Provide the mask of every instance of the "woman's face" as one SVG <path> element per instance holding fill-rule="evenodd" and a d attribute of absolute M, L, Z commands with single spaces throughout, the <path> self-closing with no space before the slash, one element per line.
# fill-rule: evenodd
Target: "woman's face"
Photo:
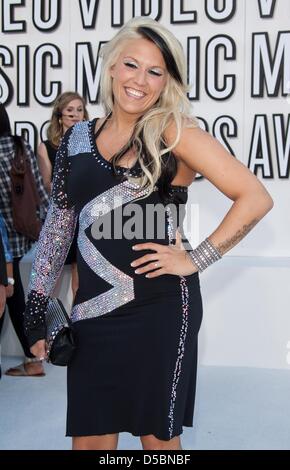
<path fill-rule="evenodd" d="M 113 84 L 114 106 L 120 110 L 137 118 L 142 115 L 156 103 L 165 87 L 168 75 L 165 62 L 161 52 L 157 46 L 147 39 L 140 38 L 135 40 L 130 40 L 126 42 L 115 64 L 111 69 L 111 75 L 113 79 Z"/>
<path fill-rule="evenodd" d="M 63 130 L 64 132 L 71 127 L 76 123 L 83 120 L 84 118 L 84 107 L 82 101 L 79 99 L 75 99 L 71 101 L 63 108 L 62 113 L 61 122 L 62 120 Z"/>

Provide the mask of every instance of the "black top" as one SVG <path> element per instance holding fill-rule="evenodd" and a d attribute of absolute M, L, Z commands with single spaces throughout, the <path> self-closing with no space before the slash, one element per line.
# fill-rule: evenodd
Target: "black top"
<path fill-rule="evenodd" d="M 43 142 L 46 148 L 50 162 L 52 166 L 52 174 L 53 174 L 55 163 L 55 159 L 57 151 L 58 148 L 53 145 L 49 140 L 47 140 Z"/>

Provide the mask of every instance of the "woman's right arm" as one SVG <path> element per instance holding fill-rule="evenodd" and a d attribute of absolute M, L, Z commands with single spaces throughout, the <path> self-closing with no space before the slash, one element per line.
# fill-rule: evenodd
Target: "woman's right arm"
<path fill-rule="evenodd" d="M 43 180 L 44 186 L 49 195 L 50 194 L 52 187 L 52 166 L 48 156 L 47 150 L 45 145 L 42 141 L 39 145 L 37 150 L 38 162 L 39 169 Z"/>
<path fill-rule="evenodd" d="M 77 217 L 74 209 L 69 202 L 66 187 L 66 179 L 69 169 L 69 146 L 72 128 L 66 134 L 62 141 L 57 153 L 53 184 L 49 207 L 45 222 L 41 231 L 33 263 L 28 291 L 28 298 L 24 316 L 24 325 L 25 331 L 28 341 L 30 347 L 40 340 L 45 339 L 46 334 L 45 315 L 50 296 L 60 275 L 70 246 L 73 239 Z"/>

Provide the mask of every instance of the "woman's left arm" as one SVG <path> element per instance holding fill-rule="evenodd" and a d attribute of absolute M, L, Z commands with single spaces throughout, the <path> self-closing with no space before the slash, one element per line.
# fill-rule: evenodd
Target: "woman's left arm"
<path fill-rule="evenodd" d="M 259 222 L 273 206 L 273 200 L 265 188 L 248 168 L 228 153 L 220 143 L 206 132 L 198 128 L 185 128 L 182 132 L 181 138 L 177 146 L 173 149 L 174 155 L 189 168 L 191 176 L 193 171 L 202 175 L 224 194 L 235 202 L 214 232 L 207 237 L 211 245 L 218 250 L 218 257 L 220 257 L 232 248 L 249 233 L 252 228 Z M 202 270 L 216 260 L 217 252 L 213 256 L 206 241 L 206 248 L 200 246 L 196 248 L 198 252 L 197 256 L 189 256 L 182 246 L 181 236 L 177 230 L 176 235 L 176 245 L 166 246 L 154 243 L 148 243 L 138 244 L 133 247 L 134 250 L 149 250 L 153 252 L 137 258 L 130 266 L 136 267 L 135 273 L 144 274 L 150 278 L 154 278 L 166 274 L 172 274 L 184 276 Z M 176 133 L 169 128 L 165 135 L 168 145 L 175 141 Z M 200 251 L 204 262 L 200 262 Z"/>
<path fill-rule="evenodd" d="M 270 211 L 274 204 L 272 199 L 266 189 L 254 174 L 242 163 L 234 157 L 214 138 L 211 135 L 199 128 L 186 128 L 182 131 L 182 135 L 179 143 L 174 150 L 175 156 L 191 169 L 208 179 L 213 185 L 234 202 L 230 209 L 215 231 L 207 237 L 222 255 L 232 248 L 249 233 L 252 228 Z"/>

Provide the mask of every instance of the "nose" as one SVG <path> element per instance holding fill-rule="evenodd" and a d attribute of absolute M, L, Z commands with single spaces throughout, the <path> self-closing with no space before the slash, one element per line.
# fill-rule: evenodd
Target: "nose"
<path fill-rule="evenodd" d="M 75 119 L 79 120 L 81 115 L 81 112 L 77 110 L 74 110 L 72 113 L 72 118 Z"/>
<path fill-rule="evenodd" d="M 136 69 L 135 79 L 135 83 L 139 85 L 140 86 L 145 86 L 146 84 L 146 71 L 145 71 L 140 68 L 137 71 Z"/>

